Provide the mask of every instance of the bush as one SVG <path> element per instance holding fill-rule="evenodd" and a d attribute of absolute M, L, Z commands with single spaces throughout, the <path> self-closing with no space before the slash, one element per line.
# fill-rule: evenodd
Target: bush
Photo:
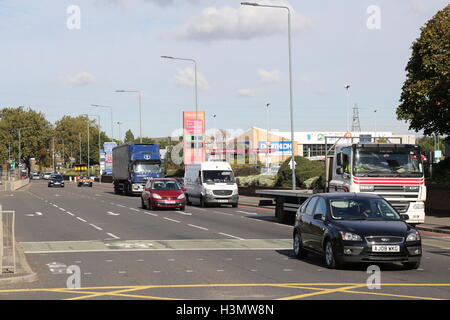
<path fill-rule="evenodd" d="M 450 185 L 450 158 L 446 158 L 446 159 L 441 161 L 438 163 L 433 165 L 432 174 L 432 183 L 439 184 L 443 184 Z"/>
<path fill-rule="evenodd" d="M 312 161 L 300 156 L 295 156 L 296 168 L 296 187 L 306 188 L 311 189 L 323 189 L 325 184 L 325 163 L 317 161 Z M 277 174 L 276 185 L 279 186 L 289 188 L 292 184 L 292 172 L 290 168 L 291 157 L 282 164 Z"/>
<path fill-rule="evenodd" d="M 254 186 L 263 187 L 273 187 L 276 181 L 276 177 L 274 176 L 260 175 L 250 175 L 252 176 L 239 177 L 239 186 L 248 187 Z"/>
<path fill-rule="evenodd" d="M 261 170 L 253 166 L 245 166 L 243 167 L 234 167 L 233 170 L 235 176 L 238 177 L 254 175 L 259 175 Z"/>

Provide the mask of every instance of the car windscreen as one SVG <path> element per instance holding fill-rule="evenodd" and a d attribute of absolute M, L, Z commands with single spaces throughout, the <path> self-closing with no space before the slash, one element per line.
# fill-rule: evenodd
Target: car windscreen
<path fill-rule="evenodd" d="M 133 171 L 137 173 L 160 173 L 161 171 L 160 165 L 155 163 L 141 162 L 135 162 L 133 166 Z"/>
<path fill-rule="evenodd" d="M 402 220 L 400 216 L 390 204 L 386 200 L 373 198 L 375 199 L 330 199 L 330 205 L 332 218 L 338 220 L 382 220 L 397 221 Z"/>
<path fill-rule="evenodd" d="M 175 181 L 167 181 L 159 180 L 161 181 L 157 181 L 153 182 L 152 189 L 157 190 L 180 190 L 180 188 L 179 184 Z"/>
<path fill-rule="evenodd" d="M 421 161 L 421 156 L 419 152 L 414 150 L 401 150 L 397 151 L 393 150 L 387 150 L 383 152 L 375 150 L 361 149 L 363 150 L 357 149 L 354 161 L 353 171 L 355 176 L 367 176 L 365 175 L 374 176 L 394 176 L 417 177 L 423 175 L 423 167 Z"/>
<path fill-rule="evenodd" d="M 63 177 L 59 175 L 55 175 L 51 177 L 53 180 L 63 180 Z"/>
<path fill-rule="evenodd" d="M 214 170 L 204 170 L 203 173 L 203 182 L 206 183 L 234 183 L 235 181 L 234 175 L 232 171 Z"/>

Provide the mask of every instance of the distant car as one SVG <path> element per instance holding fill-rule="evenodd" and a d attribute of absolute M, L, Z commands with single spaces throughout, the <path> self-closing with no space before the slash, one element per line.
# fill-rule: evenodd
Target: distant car
<path fill-rule="evenodd" d="M 78 187 L 86 186 L 91 187 L 93 186 L 93 179 L 90 177 L 86 176 L 83 176 L 79 177 L 77 184 Z"/>
<path fill-rule="evenodd" d="M 142 193 L 141 198 L 141 204 L 142 208 L 147 209 L 153 210 L 156 208 L 180 208 L 181 210 L 185 210 L 186 200 L 183 188 L 179 184 L 176 179 L 170 178 L 154 178 L 148 180 Z"/>
<path fill-rule="evenodd" d="M 315 194 L 302 204 L 296 213 L 293 235 L 293 246 L 295 257 L 304 258 L 311 252 L 321 254 L 325 259 L 325 263 L 328 268 L 338 268 L 346 263 L 361 262 L 376 263 L 397 262 L 402 263 L 406 269 L 415 269 L 419 268 L 422 252 L 420 233 L 404 221 L 410 219 L 406 214 L 401 215 L 385 200 L 381 197 L 373 194 L 349 193 L 329 193 L 325 194 Z"/>
<path fill-rule="evenodd" d="M 51 176 L 48 182 L 48 187 L 64 187 L 64 180 L 62 176 L 58 174 L 55 174 Z"/>
<path fill-rule="evenodd" d="M 39 172 L 33 172 L 32 174 L 31 172 L 30 178 L 33 180 L 40 180 L 42 176 L 41 175 Z"/>
<path fill-rule="evenodd" d="M 43 175 L 43 179 L 48 180 L 49 180 L 52 175 L 52 172 L 45 172 Z"/>

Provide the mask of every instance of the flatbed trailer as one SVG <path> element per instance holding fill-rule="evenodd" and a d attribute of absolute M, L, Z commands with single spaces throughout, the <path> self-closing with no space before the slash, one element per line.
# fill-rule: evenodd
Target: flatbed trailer
<path fill-rule="evenodd" d="M 295 213 L 302 203 L 306 201 L 309 197 L 316 193 L 320 192 L 320 191 L 304 189 L 296 190 L 284 190 L 277 189 L 273 190 L 255 190 L 255 194 L 269 198 L 275 198 L 275 215 L 278 220 L 282 222 L 288 222 L 290 217 L 294 217 Z"/>

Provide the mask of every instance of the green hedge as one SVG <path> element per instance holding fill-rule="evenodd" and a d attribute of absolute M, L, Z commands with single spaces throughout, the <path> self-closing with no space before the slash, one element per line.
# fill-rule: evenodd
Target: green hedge
<path fill-rule="evenodd" d="M 256 186 L 267 187 L 272 187 L 274 186 L 276 181 L 276 177 L 274 176 L 262 175 L 251 175 L 249 176 L 239 177 L 239 186 L 246 187 Z"/>
<path fill-rule="evenodd" d="M 295 156 L 296 168 L 296 186 L 298 187 L 312 189 L 323 189 L 325 182 L 325 166 L 324 162 L 318 161 L 312 161 L 300 156 Z M 285 188 L 291 187 L 292 183 L 292 172 L 289 164 L 292 158 L 289 158 L 282 164 L 277 174 L 276 181 L 276 186 L 287 187 Z"/>

